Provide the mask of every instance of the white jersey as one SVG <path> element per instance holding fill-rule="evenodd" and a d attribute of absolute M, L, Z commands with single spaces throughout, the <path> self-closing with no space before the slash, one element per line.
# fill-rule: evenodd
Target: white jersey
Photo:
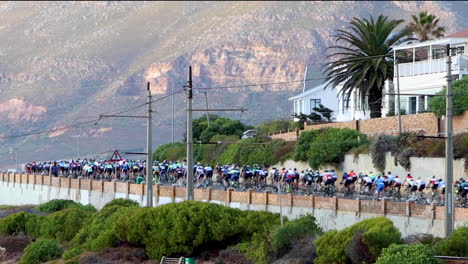
<path fill-rule="evenodd" d="M 445 181 L 440 181 L 438 185 L 438 188 L 445 188 L 445 184 L 446 185 Z"/>
<path fill-rule="evenodd" d="M 362 179 L 367 183 L 372 183 L 372 179 L 368 176 L 366 176 Z"/>
<path fill-rule="evenodd" d="M 394 178 L 394 182 L 400 184 L 402 183 L 401 178 Z"/>
<path fill-rule="evenodd" d="M 205 172 L 211 172 L 213 169 L 209 166 L 208 166 L 204 168 Z"/>
<path fill-rule="evenodd" d="M 423 180 L 419 179 L 416 181 L 416 184 L 419 186 L 425 186 L 426 184 Z"/>

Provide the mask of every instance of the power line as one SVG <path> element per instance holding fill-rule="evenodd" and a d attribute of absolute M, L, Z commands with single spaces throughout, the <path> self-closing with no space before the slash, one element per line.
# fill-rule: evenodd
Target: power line
<path fill-rule="evenodd" d="M 98 118 L 87 121 L 82 122 L 75 124 L 58 128 L 47 130 L 22 134 L 18 135 L 4 136 L 0 136 L 0 139 L 4 139 L 15 138 L 25 137 L 35 135 L 46 134 L 62 130 L 78 127 L 85 125 L 94 123 L 95 124 L 101 120 L 105 118 L 106 117 L 101 117 L 103 118 Z M 117 115 L 131 111 L 142 107 L 147 105 L 149 103 L 145 103 L 124 110 L 113 114 L 113 115 Z M 173 94 L 169 94 L 151 101 L 152 102 L 154 102 L 162 100 L 172 95 Z M 174 94 L 182 92 L 184 90 L 180 90 L 173 93 Z"/>

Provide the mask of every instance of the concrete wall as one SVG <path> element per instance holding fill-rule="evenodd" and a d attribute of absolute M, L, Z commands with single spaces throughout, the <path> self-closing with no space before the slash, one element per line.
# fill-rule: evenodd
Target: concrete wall
<path fill-rule="evenodd" d="M 411 170 L 409 171 L 413 176 L 422 178 L 427 181 L 430 177 L 435 176 L 439 178 L 445 179 L 445 158 L 430 158 L 410 157 L 411 165 Z M 353 170 L 357 173 L 361 172 L 364 173 L 369 173 L 369 171 L 378 172 L 378 170 L 374 168 L 370 154 L 361 154 L 357 155 L 351 154 L 346 154 L 343 162 L 337 167 L 329 165 L 324 167 L 323 169 L 335 169 L 340 177 L 343 173 L 343 172 Z M 393 175 L 406 176 L 408 172 L 401 166 L 395 166 L 394 162 L 394 158 L 390 153 L 386 153 L 386 167 L 385 172 L 391 171 Z M 283 163 L 275 164 L 276 168 L 296 168 L 299 170 L 303 170 L 310 167 L 307 162 L 287 160 Z M 454 179 L 464 178 L 468 177 L 464 167 L 464 159 L 454 160 Z"/>
<path fill-rule="evenodd" d="M 334 197 L 329 198 L 314 196 L 297 196 L 290 194 L 283 194 L 281 200 L 284 215 L 291 219 L 307 213 L 314 214 L 323 230 L 342 229 L 364 219 L 383 215 L 392 220 L 403 236 L 415 233 L 429 233 L 439 236 L 443 236 L 444 207 L 432 205 L 428 206 L 416 204 L 411 202 L 401 203 L 387 201 L 353 200 Z M 0 204 L 19 205 L 33 204 L 37 205 L 53 199 L 70 199 L 85 204 L 91 204 L 100 209 L 108 202 L 115 198 L 128 198 L 139 202 L 142 206 L 146 204 L 145 195 L 145 185 L 123 183 L 61 178 L 38 175 L 16 174 L 8 174 L 2 173 L 0 181 Z M 259 193 L 250 191 L 244 192 L 239 192 L 231 190 L 224 191 L 209 189 L 195 189 L 195 200 L 220 204 L 245 210 L 268 211 L 278 213 L 280 209 L 280 201 L 278 195 L 267 192 Z M 156 206 L 164 204 L 183 201 L 185 196 L 185 188 L 173 186 L 164 186 L 157 184 L 153 190 L 154 196 L 153 201 Z M 468 223 L 468 209 L 455 208 L 455 223 L 457 227 Z"/>

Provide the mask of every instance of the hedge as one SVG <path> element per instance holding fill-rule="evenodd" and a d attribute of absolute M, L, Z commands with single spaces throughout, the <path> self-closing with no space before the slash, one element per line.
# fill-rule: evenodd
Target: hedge
<path fill-rule="evenodd" d="M 420 244 L 410 245 L 403 245 L 392 244 L 388 248 L 384 248 L 381 255 L 376 263 L 377 264 L 393 264 L 397 263 L 412 264 L 437 264 L 441 263 L 439 260 L 433 257 L 434 254 L 432 249 L 427 245 Z"/>
<path fill-rule="evenodd" d="M 21 258 L 19 264 L 33 264 L 45 262 L 56 259 L 60 256 L 61 250 L 58 245 L 57 241 L 50 239 L 40 239 L 25 247 L 24 254 Z"/>

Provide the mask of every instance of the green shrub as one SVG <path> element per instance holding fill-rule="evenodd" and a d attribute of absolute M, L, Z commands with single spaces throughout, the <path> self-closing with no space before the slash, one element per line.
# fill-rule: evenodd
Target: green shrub
<path fill-rule="evenodd" d="M 439 241 L 435 246 L 435 250 L 438 255 L 451 256 L 464 257 L 468 257 L 468 226 L 464 226 L 457 229 L 448 237 Z"/>
<path fill-rule="evenodd" d="M 7 235 L 17 234 L 21 232 L 28 233 L 27 230 L 27 223 L 33 219 L 38 217 L 34 214 L 22 212 L 17 212 L 19 213 L 12 214 L 4 218 L 0 219 L 0 234 Z"/>
<path fill-rule="evenodd" d="M 285 223 L 283 227 L 278 226 L 269 231 L 265 234 L 261 232 L 253 234 L 251 241 L 240 243 L 237 246 L 238 251 L 242 253 L 251 261 L 256 264 L 270 263 L 290 250 L 292 243 L 306 236 L 318 234 L 321 232 L 316 223 L 316 219 L 310 215 L 306 215 L 292 221 Z"/>
<path fill-rule="evenodd" d="M 347 129 L 326 128 L 318 130 L 318 133 L 310 143 L 307 155 L 309 164 L 312 168 L 317 169 L 326 164 L 338 164 L 343 160 L 346 153 L 353 148 L 366 143 L 367 139 L 365 135 L 355 130 Z"/>
<path fill-rule="evenodd" d="M 378 217 L 376 218 L 366 219 L 340 231 L 331 231 L 326 233 L 315 241 L 317 254 L 316 263 L 320 264 L 333 263 L 345 263 L 349 262 L 349 254 L 347 250 L 352 240 L 358 233 L 362 232 L 362 241 L 368 249 L 369 253 L 369 259 L 375 260 L 380 254 L 382 249 L 387 247 L 393 243 L 401 243 L 400 232 L 396 229 L 391 221 L 384 217 Z"/>
<path fill-rule="evenodd" d="M 275 256 L 280 256 L 287 252 L 290 248 L 292 242 L 301 238 L 307 235 L 314 235 L 322 232 L 319 228 L 316 223 L 316 219 L 311 215 L 306 215 L 292 221 L 285 223 L 283 227 L 279 227 L 273 230 L 271 236 L 271 240 L 272 250 Z"/>
<path fill-rule="evenodd" d="M 456 96 L 453 97 L 453 115 L 461 115 L 468 107 L 468 93 L 466 92 L 468 89 L 468 76 L 465 75 L 461 80 L 457 80 L 453 82 L 453 87 L 452 91 Z M 446 96 L 436 96 L 431 98 L 429 102 L 429 109 L 438 117 L 440 117 L 446 113 Z M 445 86 L 437 95 L 446 95 L 446 89 Z"/>
<path fill-rule="evenodd" d="M 371 141 L 370 148 L 369 148 L 372 159 L 373 165 L 377 169 L 381 172 L 385 171 L 386 164 L 386 160 L 385 156 L 387 152 L 395 153 L 398 147 L 397 142 L 397 137 L 388 135 L 381 135 Z"/>
<path fill-rule="evenodd" d="M 97 211 L 95 207 L 90 204 L 85 206 L 79 203 L 73 201 L 71 200 L 55 199 L 48 202 L 35 207 L 35 210 L 41 212 L 54 212 L 62 210 L 68 208 L 78 208 L 89 211 L 93 212 Z"/>
<path fill-rule="evenodd" d="M 279 225 L 279 215 L 265 212 L 247 212 L 209 203 L 188 201 L 186 202 L 163 205 L 156 208 L 137 208 L 130 214 L 120 217 L 116 224 L 116 235 L 119 240 L 145 246 L 148 257 L 158 259 L 165 255 L 174 255 L 179 254 L 190 255 L 207 244 L 235 243 L 243 239 L 250 239 L 254 233 L 261 233 L 275 225 Z"/>
<path fill-rule="evenodd" d="M 61 211 L 56 212 L 49 215 L 44 218 L 40 226 L 40 236 L 46 238 L 50 238 L 55 239 L 59 241 L 71 241 L 80 230 L 82 226 L 87 225 L 87 222 L 90 218 L 93 213 L 82 209 L 76 208 L 69 208 Z"/>
<path fill-rule="evenodd" d="M 105 205 L 103 208 L 104 209 L 108 207 L 115 206 L 126 207 L 130 207 L 134 206 L 139 207 L 139 203 L 135 201 L 130 199 L 118 198 L 119 199 L 114 199 Z"/>
<path fill-rule="evenodd" d="M 286 119 L 282 119 L 272 121 L 274 120 L 265 121 L 262 123 L 256 126 L 256 130 L 258 135 L 265 135 L 269 134 L 278 133 L 281 131 L 283 132 L 294 129 L 294 122 L 291 121 Z"/>
<path fill-rule="evenodd" d="M 33 264 L 40 263 L 48 261 L 55 259 L 59 257 L 61 252 L 57 242 L 55 240 L 47 239 L 40 239 L 25 247 L 24 254 L 21 258 L 19 264 Z"/>
<path fill-rule="evenodd" d="M 319 134 L 318 130 L 311 130 L 309 131 L 303 131 L 300 135 L 297 141 L 296 148 L 294 154 L 294 160 L 299 161 L 307 161 L 308 159 L 308 154 L 310 147 L 310 143 L 314 141 L 315 137 Z"/>
<path fill-rule="evenodd" d="M 221 155 L 217 160 L 218 163 L 225 164 L 234 164 L 251 165 L 256 164 L 270 166 L 275 164 L 290 156 L 288 155 L 294 151 L 294 143 L 285 141 L 278 139 L 272 140 L 268 138 L 260 137 L 256 137 L 254 138 L 244 139 L 240 140 L 235 144 L 230 145 Z"/>
<path fill-rule="evenodd" d="M 167 160 L 171 160 L 173 161 L 182 159 L 187 156 L 186 155 L 186 146 L 184 143 L 178 142 L 173 142 L 175 143 L 170 143 L 164 144 L 158 147 L 153 153 L 153 160 L 160 161 Z"/>
<path fill-rule="evenodd" d="M 388 248 L 384 248 L 381 254 L 376 263 L 377 264 L 393 264 L 397 263 L 414 264 L 436 264 L 440 263 L 439 260 L 433 257 L 433 251 L 429 246 L 421 244 L 409 245 L 403 245 L 391 244 Z"/>

